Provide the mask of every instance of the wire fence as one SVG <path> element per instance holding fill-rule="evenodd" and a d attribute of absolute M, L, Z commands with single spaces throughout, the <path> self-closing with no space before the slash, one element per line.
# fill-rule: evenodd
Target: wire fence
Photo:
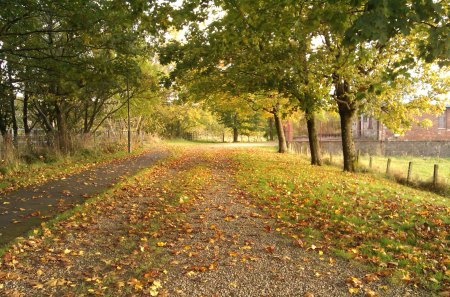
<path fill-rule="evenodd" d="M 385 156 L 361 154 L 358 150 L 356 160 L 358 169 L 362 171 L 368 171 L 392 177 L 402 182 L 412 184 L 426 184 L 437 187 L 450 187 L 450 158 L 442 158 L 410 156 Z M 322 160 L 328 164 L 339 166 L 343 166 L 343 159 L 342 155 L 335 152 L 322 151 Z M 288 149 L 292 152 L 309 157 L 310 151 L 307 143 L 291 142 Z"/>
<path fill-rule="evenodd" d="M 192 141 L 211 142 L 233 142 L 233 136 L 230 132 L 226 133 L 205 133 L 193 132 L 191 133 L 184 133 L 182 136 L 184 139 Z M 258 135 L 238 135 L 237 142 L 258 142 L 267 141 L 266 137 L 256 134 Z"/>
<path fill-rule="evenodd" d="M 58 137 L 54 134 L 42 134 L 36 133 L 31 135 L 19 135 L 14 138 L 10 135 L 4 137 L 0 137 L 0 159 L 3 162 L 18 157 L 26 152 L 48 150 L 58 150 Z M 99 148 L 104 148 L 108 146 L 126 144 L 128 137 L 128 131 L 124 130 L 105 130 L 87 134 L 73 134 L 68 137 L 69 146 L 74 150 L 85 148 L 90 148 L 94 149 Z M 131 131 L 131 140 L 133 145 L 142 145 L 148 136 L 145 132 Z"/>

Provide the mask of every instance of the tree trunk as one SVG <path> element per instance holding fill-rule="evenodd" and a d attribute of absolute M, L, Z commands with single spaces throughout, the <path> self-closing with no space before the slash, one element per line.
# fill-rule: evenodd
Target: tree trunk
<path fill-rule="evenodd" d="M 285 135 L 281 119 L 277 113 L 272 114 L 274 115 L 275 124 L 277 132 L 279 148 L 278 152 L 281 153 L 286 153 L 287 151 L 287 147 Z"/>
<path fill-rule="evenodd" d="M 238 128 L 234 127 L 233 130 L 233 142 L 236 143 L 238 142 L 238 138 L 239 134 L 238 132 Z"/>
<path fill-rule="evenodd" d="M 24 132 L 27 137 L 30 135 L 31 131 L 31 129 L 28 122 L 28 109 L 29 95 L 27 91 L 25 90 L 24 94 L 23 103 L 23 107 L 22 111 L 23 115 L 23 120 Z"/>
<path fill-rule="evenodd" d="M 87 135 L 88 134 L 90 130 L 88 118 L 88 105 L 86 102 L 84 105 L 83 128 L 83 134 Z"/>
<path fill-rule="evenodd" d="M 30 136 L 31 132 L 31 127 L 29 126 L 28 119 L 28 108 L 29 98 L 29 94 L 25 88 L 23 101 L 22 116 L 24 131 L 26 140 L 27 148 L 31 148 L 31 140 Z"/>
<path fill-rule="evenodd" d="M 63 109 L 58 103 L 55 103 L 56 119 L 57 125 L 58 139 L 58 143 L 59 149 L 63 152 L 68 152 L 70 148 L 69 143 L 67 127 L 66 119 L 64 114 Z"/>
<path fill-rule="evenodd" d="M 347 104 L 343 103 L 338 103 L 341 124 L 342 144 L 344 164 L 344 171 L 355 172 L 356 154 L 355 147 L 352 134 L 352 128 L 353 118 L 356 110 L 351 109 Z"/>
<path fill-rule="evenodd" d="M 344 79 L 342 79 L 338 74 L 333 74 L 333 83 L 335 87 L 335 92 L 336 100 L 340 117 L 341 127 L 342 145 L 344 164 L 344 171 L 354 172 L 356 168 L 356 154 L 355 147 L 353 139 L 352 130 L 353 119 L 357 111 L 357 106 L 355 102 L 350 99 L 348 95 L 350 90 L 349 83 Z"/>
<path fill-rule="evenodd" d="M 316 165 L 320 166 L 322 165 L 319 140 L 317 134 L 316 123 L 315 114 L 312 112 L 308 112 L 306 115 L 307 120 L 307 124 L 309 143 L 311 155 L 311 165 Z"/>
<path fill-rule="evenodd" d="M 274 140 L 273 127 L 274 123 L 273 122 L 273 118 L 269 118 L 269 140 L 272 141 Z"/>
<path fill-rule="evenodd" d="M 10 111 L 11 115 L 11 120 L 13 131 L 13 137 L 12 141 L 15 147 L 16 145 L 17 147 L 18 127 L 15 106 L 15 101 L 16 97 L 14 91 L 14 87 L 12 81 L 12 75 L 10 67 L 8 67 L 8 71 L 9 87 L 10 87 L 9 94 Z"/>

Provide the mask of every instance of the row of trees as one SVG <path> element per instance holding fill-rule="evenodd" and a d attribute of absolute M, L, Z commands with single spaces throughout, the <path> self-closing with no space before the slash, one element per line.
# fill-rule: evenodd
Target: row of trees
<path fill-rule="evenodd" d="M 108 117 L 125 105 L 129 94 L 131 98 L 142 97 L 151 98 L 159 88 L 159 70 L 152 58 L 154 54 L 152 45 L 165 30 L 170 6 L 162 1 L 157 2 L 137 0 L 122 1 L 118 0 L 106 1 L 72 0 L 3 0 L 0 7 L 0 131 L 4 138 L 8 137 L 8 130 L 13 130 L 13 140 L 17 137 L 19 127 L 23 127 L 24 133 L 28 135 L 35 129 L 43 130 L 47 135 L 55 135 L 61 150 L 66 151 L 70 149 L 69 137 L 71 133 L 89 133 L 98 129 Z"/>
<path fill-rule="evenodd" d="M 186 0 L 182 10 L 185 17 L 177 19 L 176 26 L 186 32 L 185 40 L 175 40 L 163 46 L 160 52 L 162 64 L 176 63 L 169 82 L 192 100 L 205 100 L 211 106 L 239 100 L 248 104 L 252 109 L 265 111 L 273 115 L 280 141 L 280 152 L 284 152 L 285 148 L 281 126 L 281 120 L 298 109 L 304 112 L 307 122 L 312 164 L 321 165 L 321 159 L 315 121 L 317 112 L 323 110 L 336 110 L 340 117 L 345 171 L 354 171 L 356 157 L 351 128 L 354 117 L 361 112 L 376 117 L 393 130 L 401 131 L 410 127 L 416 116 L 424 112 L 432 112 L 441 109 L 439 94 L 449 93 L 449 81 L 438 77 L 439 67 L 449 66 L 450 57 L 448 16 L 449 8 L 445 1 L 375 0 L 327 1 L 305 0 L 299 1 L 283 0 L 277 1 L 225 0 L 206 1 Z M 236 116 L 240 108 L 235 108 Z"/>

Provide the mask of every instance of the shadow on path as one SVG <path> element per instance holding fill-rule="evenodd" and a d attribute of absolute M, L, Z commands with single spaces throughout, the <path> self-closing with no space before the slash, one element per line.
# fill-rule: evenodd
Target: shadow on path
<path fill-rule="evenodd" d="M 87 198 L 94 196 L 103 192 L 111 187 L 123 178 L 134 174 L 140 170 L 150 166 L 156 162 L 168 156 L 169 153 L 165 151 L 152 151 L 143 154 L 122 160 L 110 162 L 58 180 L 53 180 L 43 184 L 22 188 L 6 194 L 2 197 L 3 204 L 0 205 L 0 246 L 4 246 L 17 237 L 23 235 L 34 227 L 39 226 L 41 222 L 46 221 L 57 214 L 69 209 L 75 205 L 81 203 Z"/>

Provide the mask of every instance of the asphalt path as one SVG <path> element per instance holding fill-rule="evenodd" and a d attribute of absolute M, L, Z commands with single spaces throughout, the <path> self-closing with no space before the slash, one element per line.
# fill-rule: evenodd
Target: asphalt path
<path fill-rule="evenodd" d="M 168 156 L 169 153 L 165 151 L 152 151 L 140 155 L 96 166 L 81 172 L 56 180 L 52 180 L 36 186 L 25 187 L 5 194 L 1 197 L 0 208 L 0 247 L 5 245 L 17 237 L 21 236 L 52 217 L 73 207 L 77 204 L 83 203 L 86 199 L 104 192 L 110 188 L 122 179 L 132 175 L 143 169 Z"/>

